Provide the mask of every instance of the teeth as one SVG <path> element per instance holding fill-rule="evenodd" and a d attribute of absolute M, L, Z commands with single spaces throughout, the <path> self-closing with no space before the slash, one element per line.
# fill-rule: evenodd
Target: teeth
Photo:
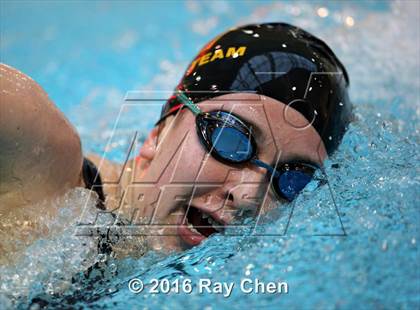
<path fill-rule="evenodd" d="M 190 230 L 196 233 L 199 233 L 193 226 L 192 224 L 188 223 L 188 225 L 187 225 Z"/>
<path fill-rule="evenodd" d="M 215 220 L 209 215 L 203 212 L 201 212 L 201 214 L 202 218 L 207 220 L 207 221 L 216 231 L 220 232 L 224 231 L 224 226 Z M 188 227 L 192 230 L 196 232 L 197 232 L 191 224 L 189 224 Z"/>

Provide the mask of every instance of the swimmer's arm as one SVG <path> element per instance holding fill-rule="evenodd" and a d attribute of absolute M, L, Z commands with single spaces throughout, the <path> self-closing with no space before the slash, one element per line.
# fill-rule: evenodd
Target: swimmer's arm
<path fill-rule="evenodd" d="M 81 175 L 82 161 L 83 160 L 79 136 L 74 128 L 48 97 L 44 90 L 32 79 L 15 69 L 0 63 L 0 203 L 0 214 L 4 214 L 14 208 L 29 204 L 33 204 L 45 199 L 65 193 L 68 189 L 78 186 L 83 186 Z"/>

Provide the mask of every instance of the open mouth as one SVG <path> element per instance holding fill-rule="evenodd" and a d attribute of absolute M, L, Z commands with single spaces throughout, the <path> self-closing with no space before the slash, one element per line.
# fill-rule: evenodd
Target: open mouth
<path fill-rule="evenodd" d="M 224 231 L 224 225 L 216 220 L 210 213 L 207 213 L 193 206 L 190 206 L 180 225 L 178 227 L 178 232 L 181 237 L 183 241 L 192 246 L 197 245 L 212 234 Z"/>

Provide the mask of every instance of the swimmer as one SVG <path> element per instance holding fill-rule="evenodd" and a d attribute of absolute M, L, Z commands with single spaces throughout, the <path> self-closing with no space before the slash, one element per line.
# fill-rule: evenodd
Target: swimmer
<path fill-rule="evenodd" d="M 1 88 L 0 157 L 1 174 L 0 209 L 2 220 L 24 213 L 27 207 L 46 200 L 61 196 L 74 187 L 84 187 L 96 191 L 97 208 L 111 211 L 131 223 L 151 220 L 159 225 L 159 230 L 150 225 L 151 236 L 147 239 L 152 248 L 180 250 L 197 245 L 210 236 L 247 214 L 256 215 L 293 200 L 311 179 L 316 170 L 323 166 L 323 161 L 337 149 L 352 117 L 351 106 L 348 95 L 349 78 L 343 65 L 324 42 L 300 28 L 284 23 L 250 24 L 229 30 L 207 43 L 189 65 L 173 94 L 163 106 L 161 116 L 143 144 L 137 157 L 123 165 L 104 160 L 96 155 L 83 155 L 79 136 L 75 129 L 38 84 L 23 73 L 6 65 L 0 65 Z M 122 181 L 117 185 L 105 185 L 118 179 L 122 170 Z"/>

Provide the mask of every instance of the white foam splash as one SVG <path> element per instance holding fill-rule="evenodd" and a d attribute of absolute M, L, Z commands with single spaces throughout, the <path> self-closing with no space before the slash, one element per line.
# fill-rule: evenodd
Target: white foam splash
<path fill-rule="evenodd" d="M 12 217 L 2 218 L 2 230 L 8 230 L 8 237 L 2 240 L 1 246 L 5 251 L 0 269 L 1 278 L 0 297 L 0 304 L 9 304 L 14 302 L 17 297 L 28 296 L 31 290 L 40 286 L 48 293 L 55 293 L 64 290 L 71 285 L 71 278 L 75 273 L 85 270 L 94 263 L 97 255 L 95 239 L 88 237 L 75 236 L 74 232 L 83 207 L 89 199 L 90 191 L 82 188 L 76 188 L 51 202 L 43 202 L 23 209 Z M 95 212 L 94 199 L 90 199 L 85 212 Z M 26 221 L 31 221 L 31 225 L 21 225 Z"/>

